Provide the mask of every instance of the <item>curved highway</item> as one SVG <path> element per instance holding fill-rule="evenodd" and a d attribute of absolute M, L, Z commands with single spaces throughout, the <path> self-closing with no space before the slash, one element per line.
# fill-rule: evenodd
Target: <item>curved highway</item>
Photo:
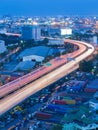
<path fill-rule="evenodd" d="M 49 62 L 53 65 L 51 66 L 43 66 L 30 73 L 19 78 L 11 82 L 6 84 L 1 87 L 0 88 L 0 98 L 1 98 L 13 92 L 18 89 L 19 89 L 24 86 L 31 82 L 48 73 L 61 66 L 67 63 L 67 59 L 69 56 L 69 54 L 71 58 L 74 58 L 80 54 L 82 54 L 85 50 L 86 52 L 86 48 L 85 46 L 81 44 L 81 47 L 80 45 L 77 41 L 77 43 L 71 40 L 65 40 L 65 45 L 67 41 L 68 42 L 71 42 L 73 44 L 77 44 L 79 46 L 79 50 L 76 51 L 62 56 L 54 59 Z"/>
<path fill-rule="evenodd" d="M 67 59 L 68 55 L 69 54 L 61 56 L 58 60 L 55 59 L 50 61 L 53 65 L 45 68 L 45 66 L 42 67 L 38 69 L 35 73 L 35 76 L 41 73 L 45 74 L 47 75 L 41 75 L 41 77 L 36 80 L 29 84 L 17 91 L 4 98 L 0 101 L 0 115 L 4 114 L 6 111 L 10 110 L 10 109 L 24 100 L 28 97 L 45 87 L 51 84 L 59 79 L 63 77 L 67 74 L 73 71 L 74 69 L 74 68 L 78 67 L 78 63 L 84 59 L 86 58 L 93 53 L 95 49 L 94 48 L 93 46 L 87 43 L 81 41 L 69 40 L 65 40 L 65 42 L 69 42 L 71 43 L 79 46 L 79 50 L 76 51 L 72 53 L 70 53 L 71 58 L 75 58 L 75 60 L 72 60 L 67 63 Z M 0 90 L 0 95 L 4 92 L 12 88 L 9 87 L 11 86 L 5 86 L 7 87 L 2 86 Z M 27 75 L 26 75 L 28 80 L 29 80 Z M 30 74 L 28 74 L 30 77 L 31 72 Z M 22 77 L 23 78 L 19 80 L 21 80 L 24 78 Z M 32 72 L 33 73 L 34 75 L 34 72 Z M 31 77 L 33 78 L 32 75 Z M 16 82 L 17 84 L 17 81 Z"/>

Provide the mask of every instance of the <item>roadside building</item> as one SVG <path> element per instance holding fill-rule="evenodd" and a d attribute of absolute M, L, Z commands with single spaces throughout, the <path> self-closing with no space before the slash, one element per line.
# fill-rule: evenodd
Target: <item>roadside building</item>
<path fill-rule="evenodd" d="M 68 36 L 72 35 L 72 29 L 70 28 L 61 28 L 61 36 Z"/>
<path fill-rule="evenodd" d="M 98 124 L 96 124 L 95 120 L 93 120 L 92 116 L 93 118 L 93 113 L 91 113 L 90 109 L 86 106 L 81 106 L 78 111 L 70 114 L 65 114 L 64 119 L 65 123 L 62 130 L 94 130 L 92 129 L 97 130 L 98 128 Z"/>
<path fill-rule="evenodd" d="M 29 49 L 24 50 L 18 57 L 18 59 L 21 59 L 23 61 L 33 61 L 33 60 L 37 62 L 41 62 L 48 56 L 52 55 L 54 52 L 54 50 L 52 48 L 44 46 L 36 46 L 38 47 L 34 47 Z"/>
<path fill-rule="evenodd" d="M 59 39 L 61 40 L 54 39 L 53 39 L 49 40 L 48 46 L 49 45 L 64 45 L 64 40 Z"/>

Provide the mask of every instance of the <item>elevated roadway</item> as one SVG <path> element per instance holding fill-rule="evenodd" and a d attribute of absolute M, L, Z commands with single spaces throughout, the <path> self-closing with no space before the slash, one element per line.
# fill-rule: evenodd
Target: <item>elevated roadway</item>
<path fill-rule="evenodd" d="M 71 58 L 73 58 L 76 60 L 72 60 L 67 63 L 67 59 L 68 55 L 66 55 L 59 57 L 63 60 L 59 60 L 61 61 L 54 63 L 56 62 L 54 60 L 50 61 L 53 62 L 53 66 L 50 66 L 50 67 L 52 71 L 48 71 L 49 69 L 49 68 L 45 68 L 45 73 L 46 72 L 49 72 L 47 73 L 31 83 L 27 85 L 23 88 L 22 88 L 17 91 L 16 91 L 8 96 L 0 100 L 0 115 L 4 114 L 6 112 L 24 100 L 33 94 L 42 89 L 53 83 L 59 79 L 63 77 L 67 74 L 71 72 L 75 69 L 79 67 L 78 66 L 79 62 L 83 60 L 93 53 L 95 49 L 94 48 L 93 46 L 87 43 L 80 41 L 69 40 L 65 40 L 65 42 L 69 42 L 71 43 L 79 46 L 79 50 L 76 51 L 72 53 L 70 53 Z M 2 92 L 4 91 L 3 89 L 6 88 L 7 88 L 6 92 L 9 88 L 10 90 L 10 86 L 6 86 L 8 87 L 1 87 L 3 88 L 0 91 L 3 90 Z M 59 66 L 59 62 L 61 63 Z M 41 74 L 43 72 L 42 70 Z M 55 67 L 55 71 L 54 69 Z M 52 67 L 54 68 L 51 68 Z M 47 71 L 46 70 L 47 69 Z"/>
<path fill-rule="evenodd" d="M 64 55 L 61 56 L 54 59 L 50 61 L 51 65 L 52 66 L 48 66 L 44 65 L 41 67 L 28 74 L 21 77 L 11 82 L 6 84 L 1 87 L 0 88 L 0 98 L 1 98 L 17 90 L 17 89 L 21 89 L 20 88 L 35 80 L 52 71 L 55 69 L 56 69 L 61 66 L 67 63 L 68 61 L 68 57 L 70 57 L 70 59 L 74 58 L 86 51 L 87 48 L 83 45 L 81 43 L 81 47 L 80 45 L 77 41 L 77 43 L 71 40 L 65 40 L 65 45 L 67 41 L 68 42 L 71 42 L 73 44 L 77 44 L 79 46 L 79 50 L 77 50 L 74 52 Z"/>

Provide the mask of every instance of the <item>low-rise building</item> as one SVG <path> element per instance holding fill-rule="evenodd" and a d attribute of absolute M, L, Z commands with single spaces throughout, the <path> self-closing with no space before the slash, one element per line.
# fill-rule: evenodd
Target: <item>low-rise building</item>
<path fill-rule="evenodd" d="M 93 112 L 91 112 L 88 106 L 80 106 L 78 111 L 70 114 L 66 113 L 68 114 L 65 114 L 64 119 L 63 119 L 65 123 L 62 130 L 97 130 L 98 129 L 98 125 L 95 121 L 95 119 L 93 119 Z"/>
<path fill-rule="evenodd" d="M 30 61 L 35 60 L 37 62 L 41 62 L 48 56 L 52 56 L 50 55 L 55 54 L 59 52 L 61 52 L 57 49 L 52 49 L 51 47 L 43 46 L 36 46 L 38 47 L 33 47 L 29 49 L 24 50 L 18 57 L 18 59 L 21 59 L 23 61 Z"/>
<path fill-rule="evenodd" d="M 33 55 L 29 55 L 31 56 L 25 56 L 23 57 L 23 61 L 31 61 L 42 62 L 45 58 L 41 56 Z"/>
<path fill-rule="evenodd" d="M 60 40 L 54 39 L 53 40 L 49 40 L 48 46 L 49 45 L 64 45 L 64 40 Z"/>
<path fill-rule="evenodd" d="M 98 110 L 98 100 L 94 99 L 91 99 L 89 102 L 89 104 L 90 108 L 94 110 Z"/>
<path fill-rule="evenodd" d="M 97 130 L 98 128 L 98 124 L 93 124 L 85 125 L 81 124 L 83 125 L 80 124 L 80 125 L 76 123 L 69 123 L 64 125 L 62 130 Z"/>

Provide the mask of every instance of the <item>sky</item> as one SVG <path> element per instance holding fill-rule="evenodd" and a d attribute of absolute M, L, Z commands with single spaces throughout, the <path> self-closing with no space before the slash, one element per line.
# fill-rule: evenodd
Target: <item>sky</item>
<path fill-rule="evenodd" d="M 56 15 L 98 15 L 98 0 L 0 0 L 0 15 L 8 14 L 21 16 L 22 15 L 37 16 Z"/>

